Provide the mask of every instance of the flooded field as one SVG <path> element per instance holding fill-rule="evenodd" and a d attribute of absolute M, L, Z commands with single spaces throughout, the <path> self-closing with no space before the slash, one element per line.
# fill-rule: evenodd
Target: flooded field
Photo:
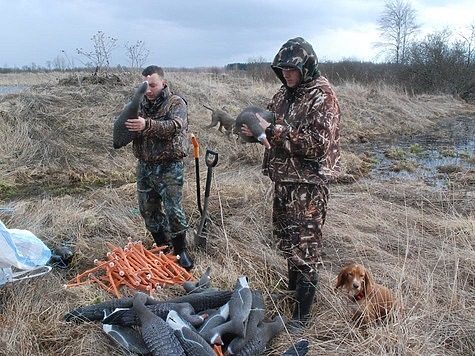
<path fill-rule="evenodd" d="M 0 86 L 0 95 L 1 95 L 20 92 L 28 88 L 27 86 Z"/>
<path fill-rule="evenodd" d="M 357 152 L 366 154 L 373 163 L 367 179 L 372 180 L 422 180 L 428 185 L 438 189 L 446 188 L 449 182 L 450 175 L 469 170 L 475 170 L 475 117 L 459 117 L 428 133 L 406 137 L 395 137 L 387 142 L 369 142 L 358 145 Z"/>

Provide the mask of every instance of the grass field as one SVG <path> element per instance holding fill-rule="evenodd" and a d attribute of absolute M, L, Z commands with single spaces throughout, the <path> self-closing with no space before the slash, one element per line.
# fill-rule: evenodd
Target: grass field
<path fill-rule="evenodd" d="M 371 152 L 358 153 L 358 146 L 362 141 L 380 142 L 428 132 L 443 125 L 449 130 L 453 119 L 475 120 L 475 106 L 447 96 L 410 96 L 387 85 L 369 87 L 348 83 L 336 87 L 343 113 L 341 126 L 344 172 L 340 180 L 332 185 L 327 220 L 324 230 L 324 257 L 310 326 L 302 336 L 282 332 L 268 346 L 267 355 L 278 355 L 303 336 L 310 341 L 310 354 L 359 355 L 382 354 L 422 355 L 470 355 L 475 351 L 475 173 L 473 166 L 448 176 L 449 188 L 434 189 L 421 180 L 364 180 L 373 164 Z M 31 85 L 25 92 L 0 96 L 0 207 L 14 208 L 14 217 L 2 212 L 0 218 L 8 227 L 31 230 L 51 248 L 67 242 L 76 252 L 69 269 L 56 269 L 42 277 L 6 285 L 0 291 L 0 355 L 127 355 L 105 336 L 99 323 L 70 324 L 63 321 L 63 314 L 75 308 L 114 297 L 93 284 L 67 289 L 62 288 L 67 281 L 92 266 L 94 259 L 104 259 L 108 251 L 107 242 L 124 247 L 129 237 L 150 245 L 152 241 L 137 210 L 135 187 L 135 161 L 130 146 L 117 150 L 112 149 L 112 122 L 141 80 L 138 76 L 119 75 L 120 83 L 95 84 L 83 79 L 83 73 L 67 77 L 59 72 L 46 75 L 1 75 L 0 85 Z M 170 85 L 184 94 L 189 104 L 190 131 L 196 135 L 203 153 L 207 148 L 219 153 L 219 162 L 214 170 L 209 206 L 212 222 L 206 251 L 191 250 L 196 266 L 192 273 L 199 277 L 210 265 L 213 287 L 231 289 L 239 276 L 247 275 L 251 288 L 261 290 L 266 298 L 267 318 L 280 314 L 289 317 L 292 310 L 288 300 L 274 301 L 268 296 L 286 285 L 286 266 L 271 236 L 272 185 L 260 170 L 263 147 L 255 144 L 238 144 L 215 129 L 203 129 L 210 121 L 210 113 L 202 104 L 227 111 L 234 117 L 249 104 L 264 106 L 278 87 L 278 83 L 261 83 L 242 76 L 199 72 L 169 72 Z M 353 325 L 346 299 L 333 291 L 338 269 L 350 262 L 362 263 L 371 270 L 376 281 L 394 290 L 404 308 L 396 313 L 394 322 L 361 330 Z M 186 158 L 185 209 L 191 226 L 197 228 L 200 216 L 197 208 L 194 158 Z M 157 291 L 154 296 L 162 301 L 184 292 L 179 287 Z M 206 173 L 204 161 L 201 156 L 201 184 L 203 192 Z M 473 162 L 475 152 L 468 152 L 466 159 Z M 132 291 L 123 290 L 123 295 L 133 295 Z"/>

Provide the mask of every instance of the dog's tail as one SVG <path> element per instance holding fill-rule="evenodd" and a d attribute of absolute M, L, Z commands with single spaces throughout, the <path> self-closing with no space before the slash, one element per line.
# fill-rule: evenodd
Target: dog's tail
<path fill-rule="evenodd" d="M 203 104 L 204 107 L 209 110 L 213 112 L 214 112 L 214 110 L 208 106 Z"/>

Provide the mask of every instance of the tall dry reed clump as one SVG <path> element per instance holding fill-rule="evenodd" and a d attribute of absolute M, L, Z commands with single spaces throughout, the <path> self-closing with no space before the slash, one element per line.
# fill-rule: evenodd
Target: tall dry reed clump
<path fill-rule="evenodd" d="M 356 150 L 361 141 L 393 139 L 432 129 L 461 116 L 474 121 L 475 108 L 449 97 L 410 97 L 387 86 L 364 87 L 354 83 L 336 87 L 342 107 L 343 178 L 332 185 L 327 222 L 324 228 L 324 253 L 310 327 L 300 336 L 283 332 L 270 343 L 267 354 L 279 354 L 299 338 L 304 337 L 310 341 L 310 354 L 468 354 L 473 354 L 475 347 L 475 265 L 474 180 L 465 180 L 464 189 L 433 189 L 420 181 L 385 181 L 367 178 L 368 160 Z M 43 277 L 14 283 L 1 288 L 1 310 L 0 353 L 6 355 L 126 355 L 102 331 L 98 323 L 69 324 L 63 320 L 63 314 L 75 308 L 114 298 L 94 284 L 67 289 L 62 288 L 69 279 L 93 266 L 93 259 L 104 259 L 108 251 L 107 242 L 124 247 L 128 237 L 150 245 L 152 241 L 137 211 L 134 178 L 135 161 L 130 146 L 117 150 L 112 149 L 112 121 L 141 81 L 139 77 L 123 77 L 121 83 L 89 84 L 77 77 L 60 85 L 54 77 L 21 93 L 0 96 L 0 207 L 14 207 L 13 217 L 3 212 L 1 218 L 8 227 L 29 229 L 51 247 L 67 244 L 77 252 L 68 269 L 55 269 Z M 242 145 L 213 129 L 203 130 L 210 121 L 210 114 L 203 104 L 224 110 L 235 116 L 247 105 L 265 106 L 279 85 L 261 83 L 227 73 L 220 76 L 203 72 L 169 72 L 168 76 L 172 87 L 183 93 L 189 103 L 190 127 L 201 145 L 201 153 L 210 148 L 219 154 L 219 162 L 214 171 L 209 204 L 210 226 L 206 251 L 191 250 L 197 264 L 193 272 L 198 277 L 210 266 L 213 287 L 230 290 L 239 276 L 248 275 L 251 288 L 263 291 L 269 318 L 277 314 L 290 315 L 291 305 L 288 299 L 273 301 L 269 295 L 286 286 L 286 263 L 276 249 L 271 232 L 272 185 L 259 171 L 263 148 L 255 144 Z M 395 312 L 395 321 L 362 329 L 353 326 L 346 299 L 332 290 L 340 267 L 351 262 L 361 263 L 371 269 L 376 281 L 390 287 L 397 295 L 404 309 Z M 197 209 L 194 158 L 186 158 L 185 208 L 191 226 L 197 228 L 200 217 Z M 155 298 L 165 299 L 183 293 L 178 286 L 155 292 Z M 201 185 L 203 191 L 206 167 L 201 155 Z M 123 290 L 129 297 L 134 292 Z"/>

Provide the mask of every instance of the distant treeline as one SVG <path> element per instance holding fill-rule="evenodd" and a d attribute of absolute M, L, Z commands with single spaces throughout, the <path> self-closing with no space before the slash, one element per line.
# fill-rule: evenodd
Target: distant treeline
<path fill-rule="evenodd" d="M 360 83 L 365 85 L 385 83 L 397 87 L 411 95 L 418 94 L 449 94 L 460 97 L 466 101 L 475 101 L 475 62 L 460 61 L 450 57 L 445 58 L 433 57 L 406 64 L 362 62 L 347 60 L 336 62 L 324 62 L 319 64 L 319 68 L 322 74 L 328 78 L 332 84 L 337 85 L 346 82 Z M 204 68 L 171 68 L 168 70 L 192 71 L 210 71 L 217 74 L 229 72 L 237 72 L 254 80 L 266 82 L 276 82 L 277 78 L 272 70 L 269 62 L 262 61 L 253 63 L 234 63 L 221 68 L 216 67 Z M 37 68 L 33 69 L 29 68 L 16 69 L 8 68 L 0 68 L 0 74 L 26 72 L 46 72 L 50 70 Z M 95 72 L 87 68 L 64 69 L 67 72 L 88 71 Z M 124 67 L 118 67 L 114 70 L 125 71 L 137 71 Z"/>
<path fill-rule="evenodd" d="M 336 62 L 326 62 L 318 64 L 322 74 L 329 79 L 332 84 L 337 85 L 346 82 L 353 82 L 367 85 L 385 83 L 397 87 L 411 95 L 418 94 L 450 94 L 466 100 L 474 100 L 475 90 L 475 63 L 465 63 L 457 61 L 444 60 L 440 60 L 415 62 L 410 64 L 378 63 L 352 61 L 348 60 Z M 235 70 L 244 71 L 255 80 L 270 81 L 275 81 L 276 77 L 270 66 L 270 63 L 262 62 L 258 63 L 236 63 L 226 66 L 226 70 Z"/>

